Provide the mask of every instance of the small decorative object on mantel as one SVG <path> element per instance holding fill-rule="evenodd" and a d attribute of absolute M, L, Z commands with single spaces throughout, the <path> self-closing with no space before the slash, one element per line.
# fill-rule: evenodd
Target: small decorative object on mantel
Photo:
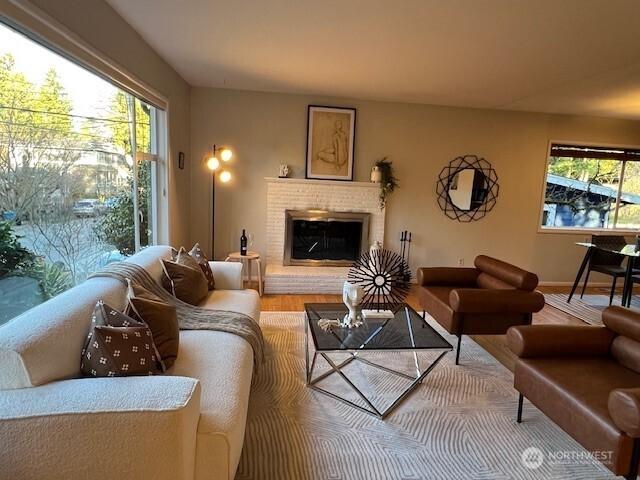
<path fill-rule="evenodd" d="M 475 155 L 466 155 L 455 158 L 440 173 L 436 187 L 438 198 L 438 203 L 443 212 L 450 218 L 463 222 L 469 222 L 481 219 L 495 206 L 499 191 L 498 178 L 496 172 L 488 161 Z"/>
<path fill-rule="evenodd" d="M 392 318 L 394 310 L 403 305 L 410 288 L 411 272 L 408 265 L 404 259 L 396 253 L 386 249 L 378 250 L 372 250 L 362 255 L 351 268 L 348 274 L 349 282 L 362 287 L 364 291 L 364 297 L 361 304 L 364 308 L 362 312 L 363 318 Z"/>
<path fill-rule="evenodd" d="M 388 197 L 398 186 L 397 178 L 395 177 L 392 162 L 388 160 L 387 156 L 376 162 L 373 168 L 371 175 L 372 181 L 379 176 L 380 180 L 375 183 L 380 183 L 379 205 L 381 210 L 385 208 Z"/>
<path fill-rule="evenodd" d="M 353 180 L 354 149 L 356 112 L 355 108 L 341 108 L 310 105 L 308 111 L 307 151 L 306 170 L 306 178 L 312 179 L 345 180 L 349 181 Z"/>
<path fill-rule="evenodd" d="M 343 327 L 352 328 L 362 326 L 362 317 L 358 310 L 360 303 L 364 297 L 364 291 L 362 287 L 351 283 L 346 280 L 343 285 L 343 301 L 349 311 L 344 317 L 342 323 Z"/>
<path fill-rule="evenodd" d="M 374 165 L 372 168 L 370 176 L 370 181 L 373 183 L 381 183 L 382 179 L 382 173 L 379 166 Z"/>
<path fill-rule="evenodd" d="M 290 167 L 286 164 L 280 164 L 279 169 L 279 178 L 288 178 L 290 173 Z"/>

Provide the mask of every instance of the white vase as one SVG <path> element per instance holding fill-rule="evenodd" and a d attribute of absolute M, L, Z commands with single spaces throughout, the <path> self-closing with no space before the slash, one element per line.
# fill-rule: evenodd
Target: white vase
<path fill-rule="evenodd" d="M 371 171 L 370 180 L 373 183 L 381 183 L 382 179 L 382 173 L 379 167 L 378 166 L 374 166 Z"/>

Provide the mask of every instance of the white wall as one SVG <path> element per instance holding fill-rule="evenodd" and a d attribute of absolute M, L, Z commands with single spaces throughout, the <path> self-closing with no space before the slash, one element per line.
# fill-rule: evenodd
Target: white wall
<path fill-rule="evenodd" d="M 266 176 L 277 176 L 279 163 L 291 164 L 295 177 L 304 177 L 306 146 L 307 104 L 357 107 L 355 180 L 367 182 L 373 162 L 386 155 L 393 161 L 401 187 L 390 199 L 387 208 L 385 242 L 388 247 L 399 248 L 399 232 L 406 229 L 413 232 L 411 266 L 456 265 L 461 257 L 468 265 L 480 253 L 493 255 L 537 272 L 544 281 L 568 281 L 573 278 L 583 251 L 572 243 L 585 237 L 577 235 L 538 233 L 539 213 L 548 143 L 550 139 L 627 144 L 640 144 L 640 122 L 609 119 L 443 107 L 204 88 L 191 88 L 191 148 L 193 159 L 191 175 L 191 240 L 210 245 L 210 198 L 211 178 L 202 162 L 213 143 L 231 145 L 236 152 L 232 166 L 234 179 L 229 185 L 218 185 L 216 201 L 216 258 L 222 258 L 229 251 L 238 249 L 241 229 L 245 228 L 256 235 L 254 249 L 265 255 Z M 465 153 L 484 156 L 498 172 L 500 193 L 495 209 L 479 222 L 464 224 L 449 219 L 440 210 L 436 202 L 435 185 L 440 170 L 452 159 Z"/>

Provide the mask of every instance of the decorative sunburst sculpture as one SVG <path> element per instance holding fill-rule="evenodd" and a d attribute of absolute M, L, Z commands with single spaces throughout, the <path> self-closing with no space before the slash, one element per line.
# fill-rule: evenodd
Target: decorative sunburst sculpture
<path fill-rule="evenodd" d="M 368 251 L 362 255 L 351 268 L 348 275 L 349 282 L 360 286 L 366 291 L 361 305 L 366 309 L 385 310 L 394 310 L 400 305 L 404 303 L 410 288 L 411 272 L 407 263 L 401 256 L 394 252 L 384 249 Z"/>

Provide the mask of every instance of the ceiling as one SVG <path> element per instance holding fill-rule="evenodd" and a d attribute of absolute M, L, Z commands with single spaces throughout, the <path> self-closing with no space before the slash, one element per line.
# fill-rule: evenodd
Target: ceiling
<path fill-rule="evenodd" d="M 640 119 L 640 0 L 135 0 L 106 0 L 169 63 L 193 86 L 299 93 L 442 105 L 595 115 Z"/>

